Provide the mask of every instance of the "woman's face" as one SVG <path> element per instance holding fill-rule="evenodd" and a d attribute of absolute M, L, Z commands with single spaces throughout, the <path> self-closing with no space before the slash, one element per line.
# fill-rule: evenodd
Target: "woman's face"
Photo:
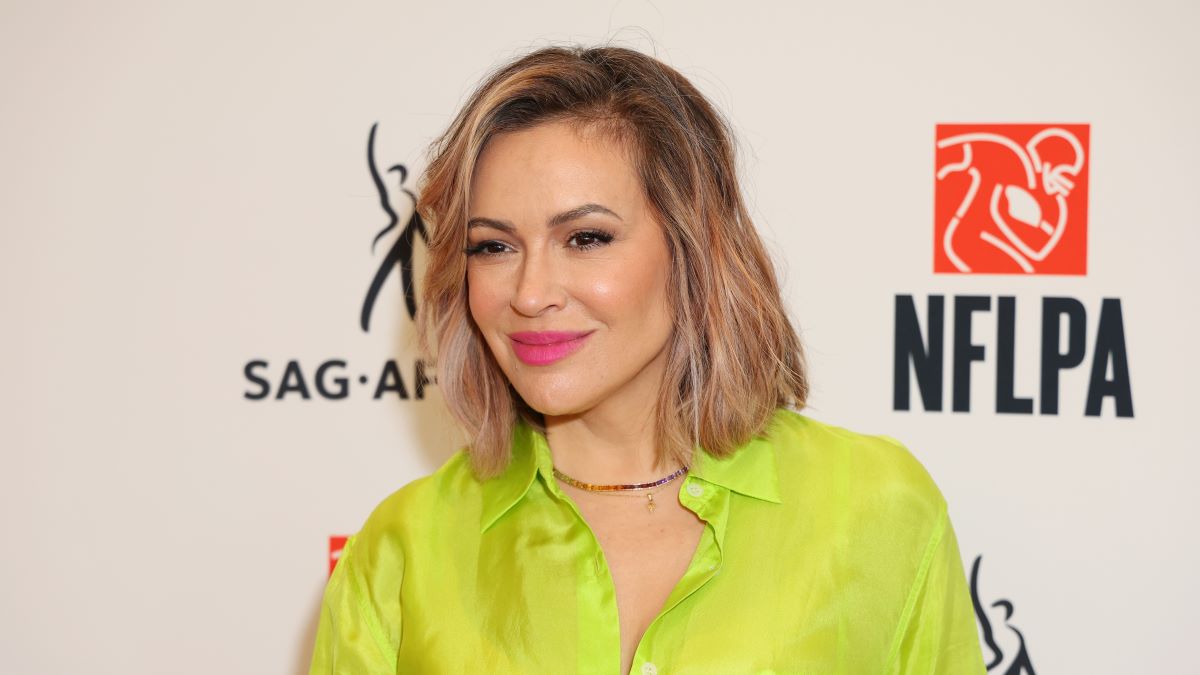
<path fill-rule="evenodd" d="M 468 221 L 467 274 L 470 312 L 498 363 L 517 392 L 535 410 L 552 416 L 582 413 L 606 402 L 644 407 L 656 401 L 673 323 L 667 292 L 670 259 L 661 227 L 653 218 L 634 168 L 617 140 L 561 122 L 552 122 L 491 138 L 480 155 L 472 181 Z"/>

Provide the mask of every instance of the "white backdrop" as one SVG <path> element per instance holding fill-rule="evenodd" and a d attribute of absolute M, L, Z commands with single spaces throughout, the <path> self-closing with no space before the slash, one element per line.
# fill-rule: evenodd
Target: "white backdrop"
<path fill-rule="evenodd" d="M 1198 236 L 1200 8 L 1191 2 L 813 3 L 606 2 L 590 4 L 520 1 L 505 3 L 3 3 L 0 7 L 0 264 L 4 387 L 0 404 L 0 651 L 4 673 L 305 673 L 331 535 L 352 533 L 386 494 L 440 465 L 462 442 L 442 413 L 436 385 L 416 397 L 418 364 L 396 274 L 381 289 L 369 332 L 359 322 L 367 287 L 395 238 L 370 242 L 388 223 L 368 168 L 366 139 L 377 122 L 376 165 L 421 170 L 424 150 L 482 75 L 499 62 L 551 42 L 608 40 L 655 53 L 694 80 L 732 120 L 740 139 L 744 183 L 760 230 L 780 264 L 787 300 L 809 350 L 814 390 L 808 414 L 861 431 L 893 435 L 913 449 L 946 494 L 967 567 L 981 555 L 980 599 L 1008 601 L 1038 673 L 1195 673 L 1198 460 L 1190 422 L 1195 404 Z M 933 274 L 934 134 L 944 122 L 1090 124 L 1087 276 Z M 893 305 L 898 296 L 991 296 L 992 311 L 975 315 L 974 334 L 988 356 L 973 368 L 971 412 L 949 412 L 949 353 L 945 412 L 893 410 Z M 1038 391 L 1041 298 L 1076 297 L 1087 309 L 1087 360 L 1063 374 L 1058 416 L 994 413 L 996 297 L 1017 297 L 1017 393 Z M 1100 299 L 1120 298 L 1135 416 L 1118 418 L 1109 399 L 1098 418 L 1082 414 Z M 390 359 L 409 396 L 372 395 Z M 384 173 L 403 225 L 408 213 L 394 173 Z"/>

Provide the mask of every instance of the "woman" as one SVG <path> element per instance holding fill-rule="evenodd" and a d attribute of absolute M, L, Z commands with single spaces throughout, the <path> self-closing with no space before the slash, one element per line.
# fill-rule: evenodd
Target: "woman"
<path fill-rule="evenodd" d="M 800 343 L 783 307 L 774 271 L 742 202 L 727 123 L 680 73 L 649 57 L 630 50 L 548 48 L 518 59 L 487 78 L 433 148 L 417 206 L 431 228 L 430 258 L 419 319 L 426 345 L 435 344 L 440 386 L 451 411 L 473 439 L 434 474 L 410 483 L 383 501 L 347 545 L 326 590 L 312 673 L 983 673 L 982 660 L 962 565 L 944 499 L 921 465 L 899 443 L 826 425 L 799 414 L 808 390 Z"/>

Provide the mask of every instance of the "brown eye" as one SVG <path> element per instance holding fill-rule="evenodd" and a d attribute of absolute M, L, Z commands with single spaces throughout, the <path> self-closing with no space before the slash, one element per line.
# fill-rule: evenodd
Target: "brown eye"
<path fill-rule="evenodd" d="M 492 240 L 488 240 L 473 246 L 468 246 L 462 250 L 468 257 L 481 254 L 485 256 L 498 255 L 504 252 L 506 247 L 503 243 Z"/>
<path fill-rule="evenodd" d="M 611 242 L 614 237 L 609 233 L 598 230 L 586 230 L 573 233 L 568 241 L 577 241 L 575 248 L 582 250 L 588 250 L 602 246 Z"/>

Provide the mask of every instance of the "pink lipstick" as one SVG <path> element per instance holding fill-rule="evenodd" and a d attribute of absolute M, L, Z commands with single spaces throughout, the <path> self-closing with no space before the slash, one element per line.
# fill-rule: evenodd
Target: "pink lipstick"
<path fill-rule="evenodd" d="M 557 361 L 580 349 L 593 331 L 547 331 L 543 332 L 516 332 L 509 335 L 514 352 L 521 361 L 529 365 L 547 365 Z"/>

